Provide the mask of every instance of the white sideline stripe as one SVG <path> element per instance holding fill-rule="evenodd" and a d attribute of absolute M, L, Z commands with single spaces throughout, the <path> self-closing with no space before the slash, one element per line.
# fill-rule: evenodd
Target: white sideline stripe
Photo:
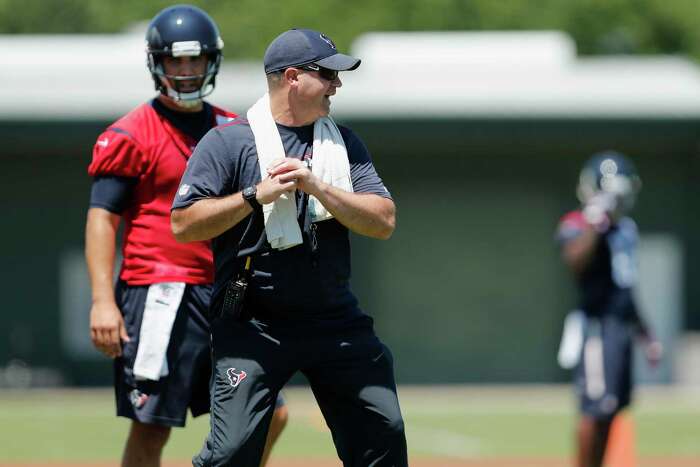
<path fill-rule="evenodd" d="M 419 450 L 426 453 L 462 458 L 474 458 L 482 453 L 481 447 L 482 443 L 478 438 L 465 436 L 449 430 L 408 427 L 406 433 L 408 445 L 415 449 Z"/>

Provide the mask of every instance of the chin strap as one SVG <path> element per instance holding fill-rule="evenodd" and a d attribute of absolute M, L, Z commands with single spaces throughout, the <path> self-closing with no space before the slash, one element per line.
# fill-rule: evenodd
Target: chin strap
<path fill-rule="evenodd" d="M 215 61 L 210 61 L 207 67 L 207 71 L 204 75 L 187 77 L 169 76 L 165 74 L 162 63 L 157 63 L 153 56 L 149 56 L 148 66 L 157 89 L 164 95 L 172 99 L 178 105 L 183 108 L 190 108 L 198 106 L 203 100 L 203 98 L 211 94 L 215 87 L 215 77 L 218 72 L 220 61 L 220 54 Z M 201 86 L 196 90 L 192 92 L 181 92 L 176 89 L 178 80 L 183 80 L 186 79 L 202 79 Z"/>
<path fill-rule="evenodd" d="M 167 95 L 174 103 L 180 107 L 187 109 L 193 108 L 198 106 L 203 102 L 202 95 L 199 90 L 195 92 L 189 93 L 181 93 L 169 87 L 166 87 L 167 91 Z"/>

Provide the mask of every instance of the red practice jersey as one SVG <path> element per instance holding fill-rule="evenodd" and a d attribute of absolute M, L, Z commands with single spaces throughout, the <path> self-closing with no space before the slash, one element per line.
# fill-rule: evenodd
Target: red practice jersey
<path fill-rule="evenodd" d="M 160 282 L 183 282 L 191 284 L 205 284 L 213 282 L 213 259 L 209 242 L 178 243 L 171 232 L 170 221 L 170 209 L 188 160 L 198 142 L 177 129 L 147 103 L 138 107 L 108 127 L 98 138 L 93 150 L 93 159 L 87 170 L 90 176 L 112 176 L 137 178 L 131 200 L 122 215 L 125 223 L 124 238 L 122 248 L 123 261 L 119 277 L 130 285 L 145 285 Z M 212 126 L 230 121 L 235 114 L 213 107 L 214 122 Z"/>

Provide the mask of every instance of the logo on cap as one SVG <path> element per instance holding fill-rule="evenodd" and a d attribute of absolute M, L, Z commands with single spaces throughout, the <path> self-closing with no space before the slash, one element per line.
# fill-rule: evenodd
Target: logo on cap
<path fill-rule="evenodd" d="M 320 33 L 320 38 L 330 46 L 331 48 L 336 49 L 336 46 L 332 40 L 324 34 L 322 33 Z"/>

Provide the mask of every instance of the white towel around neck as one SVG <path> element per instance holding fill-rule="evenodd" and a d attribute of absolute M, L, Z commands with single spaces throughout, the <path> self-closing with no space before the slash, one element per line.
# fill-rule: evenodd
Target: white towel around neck
<path fill-rule="evenodd" d="M 335 122 L 329 117 L 324 117 L 317 120 L 314 125 L 314 135 L 312 173 L 322 181 L 345 191 L 353 192 L 347 151 L 341 134 Z M 271 113 L 268 92 L 247 111 L 247 118 L 254 136 L 258 157 L 261 179 L 267 177 L 267 169 L 273 161 L 287 157 L 280 136 Z M 280 196 L 275 202 L 263 205 L 264 221 L 268 240 L 273 248 L 282 249 L 293 247 L 303 242 L 297 219 L 297 210 L 294 192 Z M 334 217 L 315 197 L 309 196 L 309 207 L 313 223 Z"/>

